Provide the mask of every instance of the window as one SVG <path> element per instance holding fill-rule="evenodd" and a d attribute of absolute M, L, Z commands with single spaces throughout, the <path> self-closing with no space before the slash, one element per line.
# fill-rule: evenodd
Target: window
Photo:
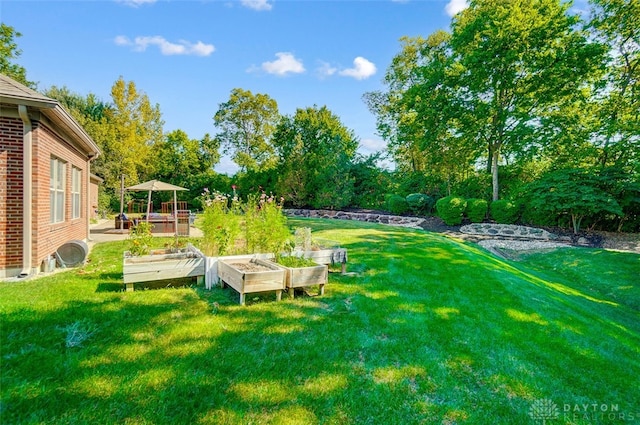
<path fill-rule="evenodd" d="M 80 169 L 72 166 L 71 198 L 72 208 L 72 219 L 76 219 L 81 217 L 81 189 L 82 185 L 81 180 L 82 173 Z"/>
<path fill-rule="evenodd" d="M 50 165 L 50 219 L 51 223 L 58 223 L 64 221 L 65 201 L 65 187 L 66 165 L 63 161 L 57 158 L 51 158 Z"/>

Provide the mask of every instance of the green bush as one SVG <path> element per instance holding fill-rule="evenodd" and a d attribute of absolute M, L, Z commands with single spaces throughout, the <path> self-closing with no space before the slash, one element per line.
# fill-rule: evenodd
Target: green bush
<path fill-rule="evenodd" d="M 439 217 L 448 225 L 457 225 L 462 223 L 463 215 L 466 208 L 466 201 L 464 198 L 453 196 L 450 196 L 439 199 L 436 203 L 436 209 Z"/>
<path fill-rule="evenodd" d="M 465 212 L 468 219 L 473 223 L 478 223 L 482 222 L 486 218 L 488 210 L 488 203 L 486 200 L 477 198 L 471 198 L 467 200 L 467 206 Z"/>
<path fill-rule="evenodd" d="M 515 201 L 503 199 L 492 202 L 490 206 L 490 212 L 491 216 L 497 223 L 502 224 L 511 224 L 515 223 L 518 219 L 520 215 L 520 207 Z"/>
<path fill-rule="evenodd" d="M 592 224 L 606 217 L 623 217 L 624 212 L 615 197 L 605 189 L 614 189 L 611 185 L 615 179 L 606 178 L 588 169 L 563 169 L 547 173 L 538 180 L 528 186 L 529 195 L 527 204 L 527 208 L 543 215 L 555 216 L 560 220 L 570 216 L 572 230 L 577 234 L 583 224 Z"/>
<path fill-rule="evenodd" d="M 388 210 L 392 213 L 400 215 L 406 213 L 409 209 L 409 205 L 404 197 L 397 195 L 392 195 L 388 198 L 387 205 Z"/>
<path fill-rule="evenodd" d="M 434 202 L 433 198 L 425 194 L 418 193 L 414 193 L 407 196 L 406 199 L 409 209 L 412 213 L 420 215 L 427 214 L 433 209 Z"/>

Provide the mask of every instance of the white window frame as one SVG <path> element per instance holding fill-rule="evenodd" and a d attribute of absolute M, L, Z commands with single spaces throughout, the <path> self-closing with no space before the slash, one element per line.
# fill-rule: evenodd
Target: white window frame
<path fill-rule="evenodd" d="M 50 221 L 52 224 L 64 222 L 65 218 L 66 176 L 66 163 L 60 159 L 53 156 L 50 161 Z"/>
<path fill-rule="evenodd" d="M 82 170 L 76 167 L 72 166 L 72 172 L 71 177 L 72 181 L 71 186 L 71 205 L 72 219 L 77 219 L 81 217 L 81 207 L 82 199 L 81 195 L 82 179 Z"/>

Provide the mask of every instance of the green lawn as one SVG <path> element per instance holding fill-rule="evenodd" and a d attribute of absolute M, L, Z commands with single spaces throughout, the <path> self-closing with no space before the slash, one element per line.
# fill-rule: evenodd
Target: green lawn
<path fill-rule="evenodd" d="M 1 387 L 0 424 L 70 423 L 103 424 L 421 424 L 439 423 L 498 424 L 555 424 L 638 423 L 640 419 L 640 255 L 589 249 L 566 249 L 526 256 L 518 262 L 501 261 L 478 247 L 426 232 L 349 221 L 289 219 L 291 226 L 311 226 L 315 236 L 339 241 L 348 249 L 350 277 L 331 273 L 324 297 L 301 297 L 276 303 L 273 296 L 248 296 L 247 306 L 241 307 L 233 290 L 190 286 L 122 292 L 122 242 L 97 244 L 87 266 L 38 279 L 0 284 L 1 344 Z M 539 410 L 543 402 L 553 402 L 558 409 Z"/>

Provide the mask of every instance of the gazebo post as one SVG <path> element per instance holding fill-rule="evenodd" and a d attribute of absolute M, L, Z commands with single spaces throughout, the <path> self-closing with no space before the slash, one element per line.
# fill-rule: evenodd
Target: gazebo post
<path fill-rule="evenodd" d="M 123 233 L 124 223 L 123 215 L 124 211 L 124 189 L 125 191 L 124 184 L 124 179 L 125 175 L 121 173 L 121 180 L 120 201 L 120 229 L 121 233 Z"/>
<path fill-rule="evenodd" d="M 178 219 L 177 200 L 177 192 L 178 191 L 174 190 L 174 207 L 173 212 L 174 210 L 175 232 L 175 236 L 177 239 L 178 235 Z"/>
<path fill-rule="evenodd" d="M 149 190 L 148 197 L 147 207 L 146 222 L 149 223 L 151 203 L 151 200 L 152 190 Z"/>

